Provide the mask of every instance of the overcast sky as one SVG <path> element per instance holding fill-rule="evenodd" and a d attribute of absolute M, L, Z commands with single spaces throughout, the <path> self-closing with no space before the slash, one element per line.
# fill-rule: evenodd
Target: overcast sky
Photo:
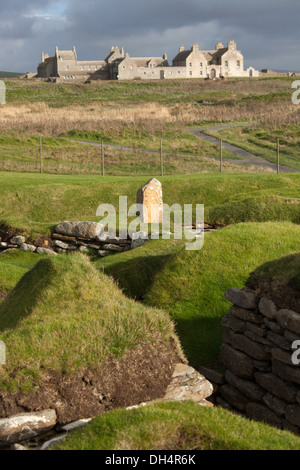
<path fill-rule="evenodd" d="M 252 65 L 259 69 L 264 68 L 294 70 L 300 70 L 300 0 L 292 0 L 144 0 L 0 0 L 0 70 L 21 72 L 36 71 L 43 50 L 53 56 L 56 44 L 60 49 L 71 49 L 75 44 L 79 60 L 104 59 L 112 45 L 123 47 L 132 56 L 161 56 L 165 51 L 171 63 L 181 43 L 188 49 L 196 41 L 202 49 L 213 49 L 219 40 L 226 44 L 232 39 L 236 40 L 238 47 L 245 56 L 245 66 Z"/>

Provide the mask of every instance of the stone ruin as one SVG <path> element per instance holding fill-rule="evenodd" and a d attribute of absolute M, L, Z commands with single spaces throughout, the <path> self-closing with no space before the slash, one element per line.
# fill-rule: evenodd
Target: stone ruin
<path fill-rule="evenodd" d="M 292 304 L 293 309 L 279 307 L 266 293 L 259 293 L 246 289 L 241 289 L 230 288 L 224 297 L 233 304 L 229 313 L 222 319 L 222 324 L 225 328 L 224 341 L 222 348 L 222 361 L 226 370 L 224 383 L 220 388 L 216 400 L 219 405 L 239 412 L 254 420 L 261 421 L 279 428 L 300 434 L 300 366 L 293 363 L 292 358 L 294 352 L 293 343 L 300 340 L 300 298 Z"/>

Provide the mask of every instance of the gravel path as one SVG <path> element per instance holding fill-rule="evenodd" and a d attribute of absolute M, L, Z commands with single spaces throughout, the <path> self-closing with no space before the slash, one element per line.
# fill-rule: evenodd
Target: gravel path
<path fill-rule="evenodd" d="M 277 171 L 277 164 L 269 162 L 261 157 L 256 156 L 245 150 L 241 148 L 231 144 L 223 141 L 223 148 L 227 150 L 233 154 L 238 156 L 242 158 L 242 160 L 238 160 L 224 159 L 224 161 L 240 164 L 247 164 L 255 166 L 264 167 Z M 214 145 L 220 146 L 220 139 L 212 136 L 207 135 L 202 131 L 209 130 L 215 131 L 232 128 L 251 125 L 251 123 L 244 123 L 242 124 L 230 124 L 189 130 L 189 132 L 204 141 L 209 142 Z M 289 173 L 296 173 L 300 171 L 283 165 L 280 165 L 280 172 Z"/>

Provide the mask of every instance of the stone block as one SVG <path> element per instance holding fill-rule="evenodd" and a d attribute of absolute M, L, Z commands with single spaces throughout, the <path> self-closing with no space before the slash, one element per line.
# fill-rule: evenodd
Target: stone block
<path fill-rule="evenodd" d="M 239 288 L 231 288 L 226 291 L 225 297 L 228 301 L 237 306 L 245 309 L 249 309 L 251 310 L 256 308 L 256 297 L 254 293 L 250 291 L 238 289 Z"/>

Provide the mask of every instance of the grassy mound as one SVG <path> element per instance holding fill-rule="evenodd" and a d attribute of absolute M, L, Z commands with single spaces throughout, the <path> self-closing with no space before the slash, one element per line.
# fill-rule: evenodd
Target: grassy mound
<path fill-rule="evenodd" d="M 22 278 L 10 294 L 0 305 L 0 338 L 5 342 L 7 350 L 7 364 L 1 371 L 1 390 L 16 391 L 29 391 L 41 383 L 49 370 L 65 375 L 70 375 L 88 368 L 95 371 L 108 358 L 122 358 L 125 352 L 142 344 L 169 343 L 172 337 L 177 341 L 174 332 L 173 325 L 167 314 L 162 311 L 140 305 L 126 298 L 111 279 L 97 271 L 86 257 L 79 255 L 50 257 L 42 260 Z"/>
<path fill-rule="evenodd" d="M 238 200 L 227 202 L 212 208 L 209 212 L 209 219 L 211 223 L 224 225 L 242 222 L 260 222 L 280 220 L 290 221 L 299 224 L 300 222 L 300 199 L 289 199 L 281 197 L 271 196 L 265 197 L 250 197 L 246 199 Z"/>
<path fill-rule="evenodd" d="M 128 197 L 128 206 L 135 204 L 137 190 L 147 181 L 147 177 L 126 177 L 72 176 L 63 176 L 5 173 L 0 173 L 1 196 L 0 215 L 0 220 L 25 232 L 33 237 L 50 233 L 52 227 L 63 220 L 97 220 L 96 215 L 97 207 L 103 203 L 113 204 L 118 214 L 119 195 Z M 300 174 L 286 175 L 261 174 L 257 175 L 237 174 L 203 174 L 199 175 L 158 177 L 163 186 L 163 196 L 165 204 L 204 204 L 206 212 L 206 221 L 210 222 L 212 208 L 225 203 L 232 203 L 258 197 L 267 198 L 280 197 L 288 199 L 300 199 Z M 287 215 L 284 220 L 290 216 L 294 220 L 296 215 L 289 204 L 282 204 L 282 209 Z M 227 220 L 228 223 L 240 221 L 233 210 Z M 282 220 L 283 216 L 281 212 L 276 220 Z M 245 210 L 241 216 L 245 217 Z"/>
<path fill-rule="evenodd" d="M 17 283 L 28 271 L 34 267 L 37 262 L 46 257 L 46 255 L 38 255 L 33 253 L 25 252 L 19 250 L 17 251 L 13 251 L 6 253 L 2 253 L 0 256 L 0 290 L 3 294 L 7 294 L 14 288 Z"/>
<path fill-rule="evenodd" d="M 191 402 L 187 402 L 182 404 L 176 403 L 157 404 L 131 411 L 119 410 L 106 414 L 94 420 L 86 427 L 75 431 L 61 444 L 57 446 L 54 450 L 194 450 L 295 450 L 300 448 L 300 438 L 288 432 L 282 431 L 261 423 L 253 422 L 219 408 L 205 408 Z"/>
<path fill-rule="evenodd" d="M 261 295 L 265 295 L 276 303 L 277 307 L 282 309 L 287 308 L 300 313 L 300 253 L 295 253 L 280 258 L 274 261 L 269 262 L 257 268 L 251 275 L 247 282 L 247 286 L 251 288 L 259 291 Z"/>
<path fill-rule="evenodd" d="M 145 295 L 144 303 L 168 311 L 175 323 L 185 353 L 193 366 L 208 365 L 218 360 L 223 331 L 220 324 L 221 318 L 228 312 L 229 304 L 223 297 L 229 287 L 243 287 L 252 271 L 259 265 L 300 249 L 300 226 L 289 223 L 249 223 L 226 227 L 206 235 L 204 247 L 201 251 L 187 252 L 179 241 L 175 247 L 171 241 L 170 256 L 167 256 L 168 247 L 159 241 L 151 242 L 147 245 L 136 250 L 99 261 L 96 265 L 100 270 L 103 266 L 105 271 L 118 280 L 120 287 L 124 287 L 126 291 L 141 298 Z M 158 263 L 155 267 L 155 255 L 158 255 Z"/>

